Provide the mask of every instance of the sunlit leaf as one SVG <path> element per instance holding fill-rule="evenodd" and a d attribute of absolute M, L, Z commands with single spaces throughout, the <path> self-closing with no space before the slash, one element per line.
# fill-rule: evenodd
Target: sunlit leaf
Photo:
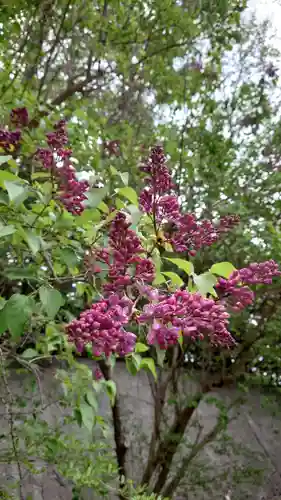
<path fill-rule="evenodd" d="M 164 258 L 167 260 L 171 262 L 177 266 L 180 269 L 184 271 L 189 275 L 193 274 L 194 270 L 194 267 L 192 263 L 183 259 L 177 258 Z"/>
<path fill-rule="evenodd" d="M 229 262 L 222 262 L 214 264 L 210 269 L 210 272 L 217 275 L 221 276 L 225 278 L 229 278 L 229 276 L 237 269 Z"/>
<path fill-rule="evenodd" d="M 217 295 L 214 289 L 215 284 L 217 283 L 217 279 L 209 272 L 207 272 L 200 275 L 195 275 L 193 276 L 194 282 L 197 287 L 198 291 L 203 295 L 205 296 L 208 294 L 210 294 L 216 297 Z"/>
<path fill-rule="evenodd" d="M 12 159 L 12 156 L 4 156 L 0 155 L 0 165 L 1 165 L 7 162 Z"/>
<path fill-rule="evenodd" d="M 118 194 L 122 195 L 124 197 L 128 200 L 134 205 L 138 206 L 138 196 L 135 190 L 131 187 L 127 186 L 127 187 L 120 188 L 117 190 Z"/>
<path fill-rule="evenodd" d="M 166 272 L 162 271 L 162 274 L 170 279 L 173 285 L 182 286 L 184 282 L 183 281 L 176 273 L 172 272 Z"/>
<path fill-rule="evenodd" d="M 154 378 L 157 379 L 157 374 L 154 360 L 151 358 L 142 358 L 141 365 L 140 363 L 140 368 L 142 368 L 149 371 L 153 374 Z"/>
<path fill-rule="evenodd" d="M 147 352 L 145 351 L 149 350 L 149 347 L 148 346 L 140 342 L 137 342 L 135 348 L 135 352 L 138 353 Z"/>

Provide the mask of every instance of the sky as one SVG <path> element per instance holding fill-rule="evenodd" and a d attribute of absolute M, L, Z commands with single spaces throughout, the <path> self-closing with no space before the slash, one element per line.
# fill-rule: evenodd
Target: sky
<path fill-rule="evenodd" d="M 281 51 L 281 26 L 280 22 L 281 18 L 281 0 L 249 0 L 249 12 L 256 12 L 257 19 L 261 21 L 269 19 L 272 25 L 272 29 L 270 31 L 271 41 L 276 48 Z M 279 62 L 279 66 L 281 67 L 281 62 Z"/>

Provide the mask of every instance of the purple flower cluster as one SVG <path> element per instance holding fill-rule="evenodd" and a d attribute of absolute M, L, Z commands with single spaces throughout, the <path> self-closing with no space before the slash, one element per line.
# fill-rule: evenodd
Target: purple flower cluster
<path fill-rule="evenodd" d="M 192 255 L 198 250 L 204 246 L 209 246 L 218 240 L 218 234 L 213 224 L 208 220 L 203 220 L 198 222 L 193 214 L 183 214 L 176 223 L 177 229 L 171 238 L 171 242 L 175 251 L 180 252 L 185 252 L 187 251 Z"/>
<path fill-rule="evenodd" d="M 149 259 L 140 256 L 144 251 L 139 238 L 133 230 L 129 229 L 130 223 L 126 218 L 126 214 L 122 212 L 118 212 L 111 225 L 109 233 L 109 248 L 96 251 L 96 256 L 98 260 L 106 263 L 108 267 L 108 276 L 111 282 L 104 285 L 104 290 L 107 292 L 123 291 L 126 286 L 131 285 L 137 282 L 144 283 L 151 283 L 155 276 L 155 270 L 153 262 Z"/>
<path fill-rule="evenodd" d="M 16 127 L 20 128 L 25 127 L 28 125 L 29 121 L 29 117 L 27 109 L 24 107 L 20 108 L 15 108 L 11 110 L 10 117 L 11 123 Z"/>
<path fill-rule="evenodd" d="M 0 129 L 0 147 L 5 153 L 9 153 L 13 152 L 18 149 L 20 143 L 21 137 L 21 132 L 18 130 L 12 132 L 4 129 Z"/>
<path fill-rule="evenodd" d="M 239 272 L 240 280 L 245 284 L 251 285 L 252 284 L 272 284 L 273 277 L 281 276 L 281 272 L 278 269 L 278 265 L 275 261 L 271 259 L 271 260 L 260 263 L 252 263 L 246 268 L 240 269 Z"/>
<path fill-rule="evenodd" d="M 216 287 L 218 293 L 221 300 L 227 304 L 231 310 L 237 312 L 243 309 L 252 303 L 254 299 L 254 294 L 247 285 L 260 284 L 271 284 L 273 277 L 281 276 L 281 273 L 278 269 L 277 263 L 273 260 L 269 260 L 261 263 L 252 263 L 246 268 L 234 271 L 228 279 L 220 278 Z"/>
<path fill-rule="evenodd" d="M 88 198 L 85 194 L 89 187 L 89 183 L 86 181 L 78 181 L 76 177 L 76 173 L 75 169 L 71 164 L 70 159 L 71 151 L 65 149 L 58 152 L 63 162 L 63 166 L 57 169 L 57 174 L 60 179 L 59 194 L 59 198 L 62 203 L 67 210 L 74 215 L 79 215 L 83 212 L 84 208 L 83 202 Z"/>
<path fill-rule="evenodd" d="M 40 161 L 45 168 L 52 171 L 54 176 L 57 178 L 59 185 L 59 191 L 58 198 L 67 210 L 74 215 L 80 215 L 84 209 L 83 203 L 87 198 L 85 194 L 89 187 L 88 181 L 78 181 L 76 177 L 76 173 L 75 169 L 72 165 L 70 159 L 72 151 L 63 147 L 67 144 L 68 140 L 65 121 L 61 119 L 54 127 L 54 131 L 46 135 L 49 148 L 41 148 L 37 150 L 36 159 Z M 60 162 L 63 166 L 58 166 Z"/>
<path fill-rule="evenodd" d="M 103 299 L 98 302 L 93 304 L 91 308 L 81 313 L 79 319 L 73 320 L 66 328 L 68 336 L 70 342 L 75 344 L 78 352 L 82 353 L 87 345 L 92 345 L 93 355 L 98 356 L 104 354 L 108 357 L 113 353 L 120 355 L 125 355 L 134 351 L 136 337 L 133 333 L 125 331 L 124 326 L 128 324 L 129 319 L 132 312 L 132 302 L 128 299 L 124 297 L 120 299 L 117 295 L 112 295 L 107 299 Z"/>
<path fill-rule="evenodd" d="M 173 187 L 173 185 L 170 173 L 166 163 L 166 158 L 163 150 L 160 146 L 156 146 L 158 147 L 153 148 L 149 157 L 146 163 L 140 167 L 140 170 L 148 174 L 147 180 L 150 186 L 150 190 L 152 194 L 152 199 L 153 203 L 152 208 L 153 210 L 153 206 L 159 199 L 159 197 L 170 191 Z"/>
<path fill-rule="evenodd" d="M 48 146 L 54 150 L 57 150 L 63 148 L 68 142 L 68 138 L 66 128 L 66 124 L 65 120 L 61 120 L 55 124 L 54 127 L 54 131 L 46 134 Z"/>
<path fill-rule="evenodd" d="M 172 225 L 172 230 L 168 231 L 163 226 L 166 241 L 170 243 L 176 252 L 188 252 L 193 255 L 204 246 L 208 246 L 217 241 L 220 235 L 233 228 L 239 221 L 239 217 L 235 215 L 229 215 L 220 219 L 219 224 L 215 226 L 211 221 L 207 220 L 197 221 L 195 215 L 190 213 L 185 214 L 181 214 L 179 203 L 177 196 L 169 194 L 173 186 L 171 176 L 167 166 L 163 150 L 161 147 L 156 147 L 152 151 L 147 163 L 140 169 L 149 175 L 146 179 L 148 186 L 144 188 L 140 194 L 139 201 L 141 210 L 152 217 L 157 230 L 161 229 L 161 225 L 166 226 Z"/>
<path fill-rule="evenodd" d="M 233 214 L 232 214 L 221 217 L 219 222 L 216 228 L 219 234 L 227 232 L 231 230 L 240 223 L 240 219 L 239 215 Z"/>
<path fill-rule="evenodd" d="M 178 340 L 180 333 L 184 336 L 192 340 L 208 338 L 214 344 L 226 346 L 232 346 L 234 341 L 231 335 L 227 329 L 229 315 L 222 304 L 216 302 L 212 299 L 205 299 L 198 293 L 192 294 L 187 291 L 178 290 L 168 297 L 161 297 L 156 303 L 145 306 L 143 312 L 137 320 L 141 323 L 146 323 L 150 324 L 150 330 L 148 336 L 148 344 L 158 344 L 161 349 L 165 349 L 170 345 L 175 344 Z"/>
<path fill-rule="evenodd" d="M 227 279 L 220 278 L 216 287 L 216 291 L 217 291 L 221 301 L 225 303 L 233 312 L 238 312 L 242 310 L 252 303 L 254 299 L 254 293 L 250 290 L 248 286 L 238 286 L 240 279 L 239 273 L 236 274 Z"/>
<path fill-rule="evenodd" d="M 15 152 L 19 148 L 22 134 L 20 129 L 28 125 L 29 119 L 28 112 L 26 108 L 13 108 L 10 114 L 10 119 L 11 123 L 17 130 L 12 131 L 5 129 L 0 129 L 0 148 L 7 154 Z"/>

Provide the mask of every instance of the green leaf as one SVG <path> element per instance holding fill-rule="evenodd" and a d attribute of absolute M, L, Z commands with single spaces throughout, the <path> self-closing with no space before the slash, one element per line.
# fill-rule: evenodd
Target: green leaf
<path fill-rule="evenodd" d="M 0 226 L 0 238 L 3 237 L 8 236 L 12 234 L 16 231 L 16 228 L 12 225 L 8 225 L 6 226 Z"/>
<path fill-rule="evenodd" d="M 40 300 L 49 318 L 54 318 L 59 310 L 61 306 L 63 306 L 65 301 L 64 300 L 60 292 L 53 288 L 44 286 L 39 289 Z"/>
<path fill-rule="evenodd" d="M 98 206 L 97 209 L 103 213 L 107 214 L 109 213 L 109 209 L 105 202 L 101 201 Z"/>
<path fill-rule="evenodd" d="M 35 233 L 30 230 L 28 231 L 24 231 L 23 235 L 30 249 L 35 256 L 41 248 L 41 238 L 35 234 Z"/>
<path fill-rule="evenodd" d="M 154 360 L 151 358 L 142 358 L 140 366 L 140 368 L 142 368 L 146 370 L 151 371 L 156 381 L 157 377 L 157 376 L 155 364 Z"/>
<path fill-rule="evenodd" d="M 229 276 L 237 269 L 229 262 L 222 262 L 214 264 L 210 269 L 210 272 L 217 275 L 221 276 L 225 278 L 229 278 Z"/>
<path fill-rule="evenodd" d="M 157 362 L 157 364 L 161 367 L 163 367 L 166 354 L 166 350 L 164 349 L 160 349 L 160 347 L 158 346 L 156 346 Z"/>
<path fill-rule="evenodd" d="M 22 358 L 27 359 L 31 359 L 35 358 L 39 356 L 39 354 L 36 350 L 31 348 L 27 348 L 21 355 Z"/>
<path fill-rule="evenodd" d="M 5 181 L 12 181 L 25 184 L 25 182 L 24 181 L 14 174 L 8 171 L 4 170 L 0 170 L 0 186 L 5 189 Z"/>
<path fill-rule="evenodd" d="M 194 271 L 194 267 L 192 263 L 183 259 L 175 258 L 166 258 L 165 256 L 165 259 L 171 262 L 177 266 L 180 269 L 184 271 L 189 275 L 192 275 Z"/>
<path fill-rule="evenodd" d="M 201 294 L 201 295 L 205 296 L 208 294 L 210 294 L 216 297 L 217 295 L 214 289 L 214 285 L 217 283 L 217 279 L 209 272 L 207 272 L 200 275 L 194 275 L 194 277 L 193 278 L 198 290 Z"/>
<path fill-rule="evenodd" d="M 93 188 L 89 190 L 86 194 L 87 198 L 87 200 L 84 204 L 89 207 L 94 208 L 98 207 L 102 201 L 105 197 L 108 191 L 108 187 L 106 185 L 105 187 L 99 188 Z"/>
<path fill-rule="evenodd" d="M 92 390 L 88 390 L 85 396 L 86 401 L 96 412 L 98 409 L 98 404 L 93 391 Z"/>
<path fill-rule="evenodd" d="M 100 222 L 101 218 L 101 215 L 98 209 L 85 209 L 81 215 L 75 218 L 76 225 L 79 227 L 82 225 L 89 223 L 96 223 Z"/>
<path fill-rule="evenodd" d="M 127 209 L 130 213 L 132 222 L 132 227 L 136 227 L 139 222 L 139 221 L 143 214 L 135 205 L 129 205 L 127 208 Z"/>
<path fill-rule="evenodd" d="M 156 275 L 152 283 L 152 285 L 158 285 L 166 282 L 166 280 L 162 273 L 158 272 L 156 272 Z"/>
<path fill-rule="evenodd" d="M 8 193 L 10 201 L 17 205 L 21 204 L 24 200 L 28 197 L 29 191 L 28 187 L 17 182 L 5 181 L 4 183 Z"/>
<path fill-rule="evenodd" d="M 28 280 L 38 280 L 38 276 L 36 274 L 34 269 L 23 268 L 17 267 L 8 267 L 6 271 L 4 271 L 5 276 L 6 276 L 11 280 L 27 279 Z"/>
<path fill-rule="evenodd" d="M 12 156 L 0 156 L 0 165 L 1 165 L 7 162 L 11 159 L 12 159 Z"/>
<path fill-rule="evenodd" d="M 135 190 L 131 187 L 127 186 L 127 187 L 120 188 L 117 190 L 118 194 L 122 195 L 124 197 L 132 203 L 133 205 L 138 206 L 138 196 Z"/>
<path fill-rule="evenodd" d="M 78 261 L 78 259 L 76 253 L 73 249 L 68 248 L 64 248 L 59 251 L 60 259 L 61 257 L 62 262 L 66 264 L 68 268 L 72 269 L 77 265 Z"/>
<path fill-rule="evenodd" d="M 0 204 L 8 205 L 9 203 L 9 198 L 7 194 L 8 193 L 2 192 L 0 194 Z"/>
<path fill-rule="evenodd" d="M 125 186 L 128 186 L 129 178 L 129 173 L 127 172 L 119 172 L 119 175 L 121 179 Z"/>
<path fill-rule="evenodd" d="M 166 272 L 162 271 L 162 274 L 168 277 L 171 281 L 173 285 L 175 285 L 182 286 L 184 282 L 183 281 L 176 273 L 172 272 Z"/>
<path fill-rule="evenodd" d="M 110 167 L 110 173 L 111 171 L 112 175 L 119 176 L 121 179 L 124 185 L 128 186 L 129 177 L 129 173 L 127 172 L 119 172 L 115 167 L 111 166 Z"/>
<path fill-rule="evenodd" d="M 181 330 L 180 329 L 178 340 L 179 346 L 180 344 L 181 350 L 183 347 L 183 334 Z"/>
<path fill-rule="evenodd" d="M 84 426 L 90 431 L 92 431 L 94 422 L 94 415 L 93 408 L 89 405 L 87 403 L 83 404 L 83 403 L 79 406 L 79 410 L 81 414 L 81 419 Z"/>
<path fill-rule="evenodd" d="M 112 380 L 108 380 L 107 382 L 106 380 L 106 390 L 109 398 L 111 402 L 111 404 L 113 407 L 115 403 L 116 393 L 116 385 Z"/>
<path fill-rule="evenodd" d="M 140 342 L 137 342 L 135 347 L 135 351 L 136 353 L 140 353 L 145 352 L 149 350 L 149 347 L 146 345 Z"/>
<path fill-rule="evenodd" d="M 126 366 L 127 369 L 130 374 L 134 376 L 136 375 L 139 369 L 134 360 L 132 356 L 131 355 L 125 358 Z"/>
<path fill-rule="evenodd" d="M 14 294 L 5 305 L 4 309 L 1 311 L 4 313 L 5 319 L 6 328 L 10 330 L 13 340 L 18 339 L 23 332 L 25 324 L 32 313 L 32 307 L 30 298 L 27 296 L 19 294 Z"/>
<path fill-rule="evenodd" d="M 7 325 L 5 311 L 5 303 L 4 306 L 0 311 L 0 335 L 2 335 L 7 329 L 8 328 Z"/>

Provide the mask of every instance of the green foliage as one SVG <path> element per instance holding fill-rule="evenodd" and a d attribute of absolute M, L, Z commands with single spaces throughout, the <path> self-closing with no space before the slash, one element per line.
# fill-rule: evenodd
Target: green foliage
<path fill-rule="evenodd" d="M 253 22 L 241 25 L 241 14 L 246 6 L 244 1 L 197 2 L 141 1 L 108 2 L 94 1 L 76 2 L 61 0 L 46 6 L 41 2 L 20 0 L 4 4 L 0 14 L 0 108 L 1 122 L 7 126 L 10 108 L 27 105 L 31 119 L 30 127 L 24 130 L 20 152 L 0 150 L 0 333 L 5 355 L 15 357 L 33 373 L 41 360 L 62 357 L 72 369 L 56 373 L 64 388 L 63 404 L 72 408 L 71 424 L 78 424 L 90 435 L 99 424 L 104 433 L 107 427 L 99 415 L 99 394 L 106 392 L 113 408 L 119 399 L 113 380 L 94 381 L 90 370 L 76 364 L 64 334 L 64 326 L 100 296 L 100 289 L 108 274 L 105 264 L 99 274 L 91 273 L 84 265 L 85 254 L 94 247 L 106 245 L 108 225 L 116 213 L 110 211 L 114 203 L 130 215 L 133 227 L 143 239 L 156 265 L 157 273 L 153 284 L 172 291 L 184 285 L 191 291 L 216 298 L 214 286 L 219 276 L 227 278 L 233 270 L 250 262 L 273 258 L 280 262 L 281 240 L 279 227 L 280 199 L 280 118 L 277 112 L 281 95 L 277 76 L 268 77 L 268 64 L 278 56 L 266 43 L 265 29 Z M 242 225 L 229 238 L 189 260 L 176 258 L 167 244 L 158 248 L 152 226 L 138 209 L 138 191 L 143 186 L 137 167 L 150 146 L 160 141 L 168 153 L 183 208 L 214 220 L 230 212 L 241 214 Z M 87 485 L 106 497 L 110 494 L 107 486 L 118 474 L 104 440 L 85 444 L 56 428 L 48 428 L 38 417 L 27 419 L 22 427 L 28 455 L 34 453 L 57 466 L 61 474 L 73 482 L 78 491 Z M 280 355 L 280 291 L 277 283 L 269 292 L 263 286 L 257 287 L 255 306 L 231 320 L 231 330 L 248 353 L 240 374 L 245 384 L 279 388 L 281 372 Z M 45 133 L 62 117 L 67 118 L 71 145 L 77 170 L 88 177 L 91 185 L 83 214 L 76 218 L 66 212 L 55 197 L 56 187 L 50 171 L 44 171 L 32 160 L 37 147 L 45 145 Z M 151 372 L 157 384 L 157 371 L 172 366 L 171 353 L 149 350 L 140 328 L 135 353 L 126 357 L 127 370 L 134 376 L 142 369 Z M 191 372 L 203 369 L 211 375 L 227 371 L 235 359 L 226 354 L 185 345 L 182 334 L 179 339 L 181 355 L 193 360 Z M 129 498 L 158 499 L 133 488 Z M 225 67 L 224 62 L 234 55 L 244 66 Z M 119 140 L 118 154 L 111 154 L 105 143 Z M 201 40 L 208 40 L 208 55 L 201 48 Z M 202 477 L 200 466 L 192 479 Z"/>

